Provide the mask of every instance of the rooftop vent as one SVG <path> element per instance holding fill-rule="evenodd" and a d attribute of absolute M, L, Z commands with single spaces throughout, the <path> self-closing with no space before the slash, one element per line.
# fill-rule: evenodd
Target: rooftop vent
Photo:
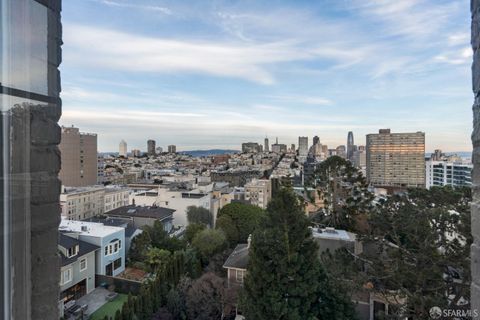
<path fill-rule="evenodd" d="M 87 226 L 82 225 L 81 227 L 81 231 L 85 232 L 89 231 L 88 230 Z"/>
<path fill-rule="evenodd" d="M 325 230 L 326 233 L 337 233 L 335 229 L 336 228 L 330 227 L 326 227 Z"/>

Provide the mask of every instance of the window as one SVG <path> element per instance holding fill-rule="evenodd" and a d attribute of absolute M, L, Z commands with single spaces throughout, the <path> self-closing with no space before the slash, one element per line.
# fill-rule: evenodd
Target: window
<path fill-rule="evenodd" d="M 69 257 L 69 258 L 77 255 L 79 250 L 79 246 L 77 245 L 75 245 L 75 246 L 68 249 L 67 253 L 67 257 Z"/>
<path fill-rule="evenodd" d="M 72 281 L 72 270 L 73 269 L 69 268 L 63 271 L 62 270 L 61 279 L 61 285 L 63 285 Z"/>
<path fill-rule="evenodd" d="M 236 281 L 240 283 L 243 283 L 244 277 L 244 271 L 242 270 L 236 270 Z"/>
<path fill-rule="evenodd" d="M 113 239 L 109 244 L 105 246 L 105 256 L 108 255 L 114 254 L 119 252 L 121 248 L 121 240 L 117 239 Z"/>
<path fill-rule="evenodd" d="M 114 271 L 115 270 L 116 270 L 122 266 L 122 260 L 123 259 L 119 258 L 115 260 L 113 264 Z"/>
<path fill-rule="evenodd" d="M 83 271 L 87 269 L 87 259 L 85 258 L 83 259 L 81 259 L 80 262 L 80 271 Z"/>

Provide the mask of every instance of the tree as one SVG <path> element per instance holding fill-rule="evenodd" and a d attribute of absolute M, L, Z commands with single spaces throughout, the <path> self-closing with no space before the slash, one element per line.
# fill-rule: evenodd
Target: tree
<path fill-rule="evenodd" d="M 171 253 L 167 250 L 161 249 L 155 247 L 150 249 L 147 253 L 147 260 L 146 260 L 154 272 L 155 271 L 161 272 L 165 271 L 166 267 L 169 262 L 171 257 Z"/>
<path fill-rule="evenodd" d="M 257 206 L 236 202 L 225 205 L 219 212 L 217 217 L 216 228 L 223 230 L 231 247 L 233 247 L 239 243 L 246 243 L 249 235 L 253 233 L 260 223 L 265 214 L 264 210 Z"/>
<path fill-rule="evenodd" d="M 219 230 L 209 229 L 205 229 L 196 235 L 192 242 L 192 247 L 196 249 L 200 254 L 204 262 L 207 262 L 212 256 L 226 248 L 227 244 L 225 236 L 223 232 Z"/>
<path fill-rule="evenodd" d="M 334 289 L 323 269 L 318 258 L 318 248 L 312 236 L 308 221 L 292 189 L 280 189 L 268 205 L 266 217 L 260 226 L 253 235 L 249 253 L 248 271 L 245 280 L 241 308 L 245 312 L 247 319 L 290 319 L 294 320 L 307 319 L 355 319 L 351 301 L 342 293 Z"/>
<path fill-rule="evenodd" d="M 152 246 L 162 249 L 164 249 L 172 252 L 177 250 L 181 250 L 185 249 L 186 245 L 184 241 L 179 239 L 175 237 L 170 237 L 164 229 L 163 224 L 159 221 L 155 221 L 153 227 L 148 226 L 144 227 L 144 231 L 149 233 L 152 241 Z"/>
<path fill-rule="evenodd" d="M 138 261 L 142 262 L 146 260 L 148 250 L 150 249 L 152 245 L 152 241 L 149 232 L 143 231 L 142 233 L 133 238 L 130 248 L 129 253 L 129 259 L 132 261 Z"/>
<path fill-rule="evenodd" d="M 372 213 L 369 220 L 371 232 L 361 238 L 369 246 L 370 250 L 364 250 L 363 258 L 368 261 L 367 275 L 373 285 L 375 290 L 391 301 L 393 298 L 391 292 L 397 292 L 398 298 L 394 301 L 401 316 L 422 319 L 428 318 L 430 308 L 436 306 L 445 309 L 453 305 L 456 309 L 460 308 L 457 304 L 462 298 L 469 300 L 470 269 L 469 250 L 472 239 L 470 232 L 470 214 L 471 190 L 467 188 L 453 189 L 449 187 L 440 188 L 436 187 L 429 190 L 421 189 L 409 189 L 407 193 L 392 196 L 378 206 Z"/>
<path fill-rule="evenodd" d="M 203 224 L 195 223 L 191 223 L 186 227 L 185 236 L 185 240 L 189 243 L 191 243 L 196 234 L 205 229 L 207 227 Z"/>
<path fill-rule="evenodd" d="M 332 156 L 319 164 L 312 179 L 307 182 L 307 186 L 314 187 L 317 191 L 319 196 L 324 199 L 324 207 L 318 215 L 315 220 L 320 223 L 340 229 L 345 229 L 351 231 L 364 231 L 367 227 L 365 224 L 366 216 L 372 206 L 373 194 L 368 191 L 368 185 L 361 172 L 348 161 L 338 156 Z"/>
<path fill-rule="evenodd" d="M 188 319 L 204 320 L 217 319 L 221 319 L 225 302 L 225 284 L 223 279 L 211 273 L 206 273 L 192 283 L 192 284 L 188 289 L 186 295 L 186 303 Z"/>
<path fill-rule="evenodd" d="M 209 227 L 213 227 L 213 214 L 208 209 L 201 207 L 194 206 L 191 206 L 187 207 L 187 220 L 189 224 L 194 223 L 203 224 Z"/>

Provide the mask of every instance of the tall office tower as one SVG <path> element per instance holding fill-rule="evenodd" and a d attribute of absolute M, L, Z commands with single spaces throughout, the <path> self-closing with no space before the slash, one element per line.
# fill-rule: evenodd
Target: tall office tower
<path fill-rule="evenodd" d="M 58 319 L 59 276 L 60 272 L 57 239 L 60 210 L 59 202 L 60 184 L 58 177 L 60 162 L 58 147 L 61 138 L 58 122 L 61 112 L 59 64 L 61 60 L 61 24 L 60 20 L 61 0 L 0 0 L 0 7 L 0 53 L 0 151 L 0 230 L 0 319 Z"/>
<path fill-rule="evenodd" d="M 266 137 L 264 140 L 264 152 L 268 152 L 270 151 L 269 144 L 269 139 Z"/>
<path fill-rule="evenodd" d="M 381 129 L 378 134 L 368 134 L 366 148 L 367 152 L 366 156 L 367 166 L 367 179 L 371 185 L 381 187 L 403 188 L 410 187 L 425 187 L 425 133 L 421 132 L 411 133 L 391 133 L 389 129 Z"/>
<path fill-rule="evenodd" d="M 155 155 L 155 148 L 156 150 L 155 146 L 156 144 L 155 140 L 148 140 L 147 143 L 147 154 L 150 155 Z"/>
<path fill-rule="evenodd" d="M 442 159 L 446 156 L 442 153 L 442 151 L 443 150 L 437 149 L 431 154 L 431 160 L 435 161 L 439 161 L 444 160 Z"/>
<path fill-rule="evenodd" d="M 156 147 L 156 153 L 159 154 L 163 153 L 163 148 L 161 147 Z"/>
<path fill-rule="evenodd" d="M 291 144 L 291 148 L 290 148 L 292 152 L 295 152 L 296 151 L 295 144 Z"/>
<path fill-rule="evenodd" d="M 299 153 L 299 161 L 301 162 L 305 162 L 307 158 L 308 152 L 308 137 L 304 137 L 300 136 L 298 139 L 298 143 L 299 149 L 298 147 Z"/>
<path fill-rule="evenodd" d="M 354 139 L 353 132 L 351 131 L 348 132 L 347 143 L 347 159 L 351 161 L 353 160 L 353 154 L 355 150 L 354 149 Z"/>
<path fill-rule="evenodd" d="M 169 145 L 168 148 L 168 153 L 176 153 L 176 145 Z"/>
<path fill-rule="evenodd" d="M 313 139 L 313 145 L 321 144 L 320 143 L 320 138 L 318 136 L 314 136 Z"/>
<path fill-rule="evenodd" d="M 97 161 L 97 135 L 92 133 L 83 133 L 78 130 L 80 129 L 73 127 L 62 127 L 61 132 L 61 142 L 59 146 L 62 164 L 59 177 L 63 185 L 73 187 L 93 185 L 97 184 Z"/>
<path fill-rule="evenodd" d="M 119 156 L 127 157 L 127 143 L 123 140 L 122 139 L 119 145 Z"/>

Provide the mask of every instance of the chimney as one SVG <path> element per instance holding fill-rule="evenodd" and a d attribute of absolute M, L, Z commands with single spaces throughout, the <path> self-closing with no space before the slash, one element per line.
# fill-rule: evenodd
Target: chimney
<path fill-rule="evenodd" d="M 251 233 L 248 237 L 247 242 L 247 249 L 250 248 L 252 238 Z"/>

